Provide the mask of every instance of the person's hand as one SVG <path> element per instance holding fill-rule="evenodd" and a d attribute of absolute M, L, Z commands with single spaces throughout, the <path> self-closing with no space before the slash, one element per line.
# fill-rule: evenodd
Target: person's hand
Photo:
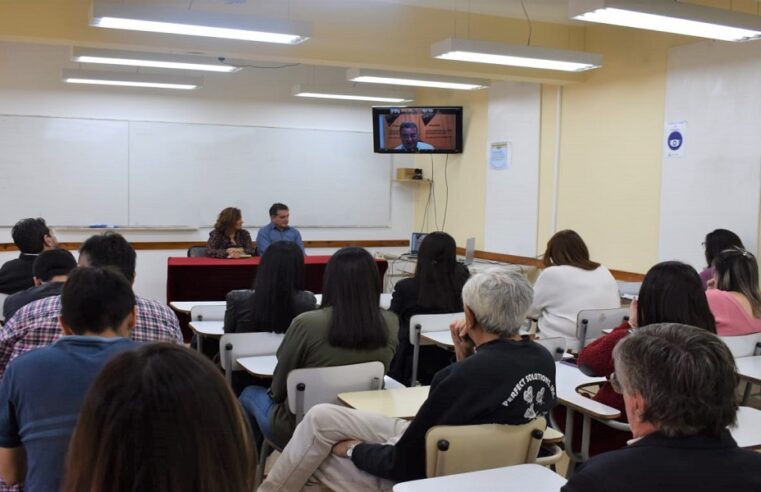
<path fill-rule="evenodd" d="M 228 257 L 231 258 L 240 258 L 241 254 L 243 253 L 243 249 L 241 248 L 229 248 L 227 249 Z"/>
<path fill-rule="evenodd" d="M 340 457 L 347 457 L 347 452 L 349 448 L 355 445 L 362 443 L 363 442 L 355 439 L 350 439 L 348 440 L 340 441 L 333 446 L 332 451 L 333 454 Z"/>
<path fill-rule="evenodd" d="M 467 334 L 468 330 L 467 321 L 463 319 L 455 321 L 450 324 L 450 331 L 455 349 L 456 359 L 458 361 L 462 360 L 473 354 L 474 348 L 472 343 Z"/>
<path fill-rule="evenodd" d="M 638 326 L 637 313 L 638 299 L 635 297 L 631 302 L 630 306 L 629 325 L 633 328 L 637 328 Z"/>
<path fill-rule="evenodd" d="M 714 289 L 716 289 L 717 281 L 716 277 L 714 276 L 708 280 L 706 284 L 707 286 L 707 290 Z"/>

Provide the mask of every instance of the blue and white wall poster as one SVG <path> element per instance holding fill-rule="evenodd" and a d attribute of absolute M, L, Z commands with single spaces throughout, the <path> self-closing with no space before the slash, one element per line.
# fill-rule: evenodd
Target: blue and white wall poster
<path fill-rule="evenodd" d="M 686 143 L 687 121 L 681 121 L 679 122 L 671 122 L 666 125 L 665 140 L 665 146 L 666 156 L 669 158 L 678 158 L 683 155 Z"/>
<path fill-rule="evenodd" d="M 490 144 L 489 160 L 489 164 L 492 169 L 497 170 L 504 170 L 510 168 L 511 160 L 511 151 L 509 142 L 494 142 Z"/>

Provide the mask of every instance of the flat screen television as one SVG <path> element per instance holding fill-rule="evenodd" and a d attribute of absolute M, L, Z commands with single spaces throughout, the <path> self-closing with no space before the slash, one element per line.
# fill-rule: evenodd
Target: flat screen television
<path fill-rule="evenodd" d="M 450 107 L 373 107 L 374 152 L 378 153 L 462 153 L 463 141 L 462 107 Z"/>

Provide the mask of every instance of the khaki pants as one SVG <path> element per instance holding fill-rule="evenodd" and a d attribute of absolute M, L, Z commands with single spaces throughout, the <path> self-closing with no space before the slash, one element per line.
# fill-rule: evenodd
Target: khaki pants
<path fill-rule="evenodd" d="M 388 417 L 373 413 L 359 411 L 336 405 L 322 404 L 314 407 L 308 412 L 296 429 L 293 436 L 261 486 L 259 492 L 281 491 L 290 492 L 318 489 L 324 487 L 338 492 L 391 491 L 394 482 L 374 476 L 356 468 L 350 459 L 338 457 L 332 454 L 332 448 L 335 443 L 348 439 L 357 439 L 364 442 L 394 444 L 409 425 L 408 421 Z"/>

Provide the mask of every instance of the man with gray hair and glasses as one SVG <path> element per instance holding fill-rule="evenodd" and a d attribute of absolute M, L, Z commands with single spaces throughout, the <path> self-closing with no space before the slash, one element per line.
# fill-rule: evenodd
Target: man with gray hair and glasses
<path fill-rule="evenodd" d="M 547 350 L 518 333 L 533 296 L 532 287 L 518 272 L 496 269 L 470 277 L 462 291 L 465 319 L 450 326 L 458 362 L 441 370 L 434 376 L 427 399 L 411 422 L 334 405 L 317 405 L 308 412 L 259 491 L 298 491 L 308 485 L 322 485 L 334 491 L 390 491 L 395 482 L 425 478 L 425 435 L 435 425 L 522 424 L 545 414 L 556 404 L 554 359 Z"/>
<path fill-rule="evenodd" d="M 640 328 L 621 340 L 613 351 L 615 371 L 610 380 L 615 390 L 623 394 L 627 416 L 634 438 L 626 448 L 599 455 L 586 462 L 563 488 L 561 492 L 646 491 L 650 492 L 711 491 L 761 491 L 761 454 L 739 448 L 727 428 L 736 422 L 737 405 L 735 392 L 738 380 L 734 359 L 729 349 L 717 336 L 700 328 L 672 323 L 661 323 Z"/>

